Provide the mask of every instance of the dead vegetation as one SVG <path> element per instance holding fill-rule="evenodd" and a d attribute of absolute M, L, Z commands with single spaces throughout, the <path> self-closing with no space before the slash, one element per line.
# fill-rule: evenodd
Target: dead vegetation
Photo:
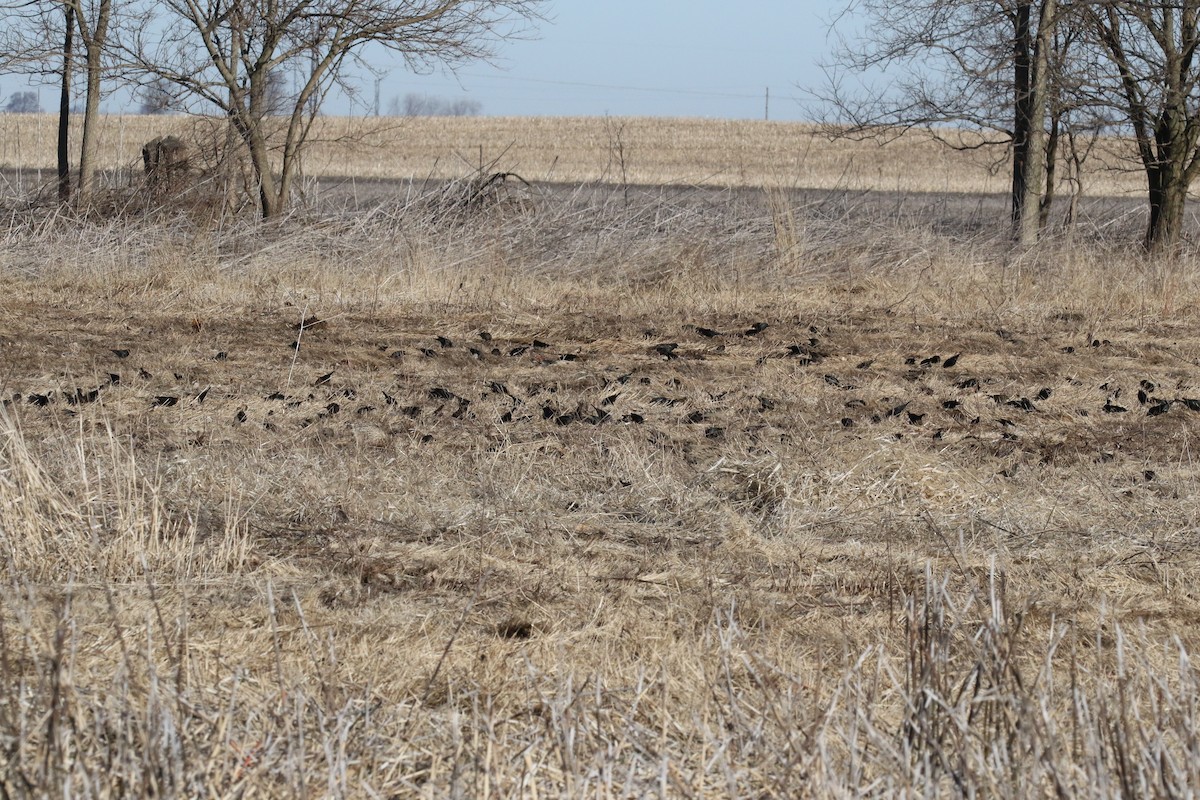
<path fill-rule="evenodd" d="M 13 218 L 0 253 L 0 564 L 0 747 L 7 795 L 638 796 L 1184 796 L 1197 786 L 1195 634 L 1199 469 L 1191 457 L 1200 404 L 1200 299 L 1192 256 L 1154 264 L 1125 249 L 1098 210 L 1067 238 L 1015 256 L 979 222 L 978 205 L 935 198 L 684 190 L 543 189 L 529 208 L 439 218 L 448 191 L 440 187 L 278 225 L 108 222 L 41 227 Z M 461 183 L 456 198 L 478 197 L 480 185 Z"/>
<path fill-rule="evenodd" d="M 871 141 L 833 140 L 816 126 L 799 123 L 699 119 L 464 117 L 362 118 L 322 117 L 316 122 L 302 167 L 301 191 L 309 189 L 313 179 L 453 181 L 503 156 L 503 171 L 516 172 L 533 183 L 582 183 L 835 190 L 843 192 L 1004 193 L 1009 189 L 1005 149 L 954 150 L 917 131 L 884 148 Z M 98 163 L 117 183 L 132 164 L 140 171 L 140 147 L 152 138 L 176 134 L 205 154 L 224 141 L 222 120 L 205 117 L 113 115 L 101 120 Z M 0 115 L 0 169 L 22 170 L 20 188 L 27 192 L 42 170 L 47 181 L 55 165 L 53 115 Z M 1133 150 L 1122 140 L 1103 140 L 1077 176 L 1063 181 L 1059 195 L 1143 197 L 1145 181 Z M 1074 176 L 1065 164 L 1060 172 Z"/>

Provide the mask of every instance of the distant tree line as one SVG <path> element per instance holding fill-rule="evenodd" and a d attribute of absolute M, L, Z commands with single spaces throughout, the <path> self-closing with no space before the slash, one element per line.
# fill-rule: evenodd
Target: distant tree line
<path fill-rule="evenodd" d="M 403 101 L 399 98 L 392 98 L 388 108 L 388 116 L 428 117 L 435 116 L 460 117 L 479 115 L 482 111 L 482 104 L 476 100 L 462 99 L 452 100 L 447 98 L 417 93 L 409 93 L 404 96 Z"/>
<path fill-rule="evenodd" d="M 3 113 L 41 113 L 41 108 L 37 93 L 34 91 L 25 90 L 16 92 L 9 96 L 4 103 L 3 108 Z"/>
<path fill-rule="evenodd" d="M 1082 189 L 1081 167 L 1101 134 L 1128 137 L 1130 161 L 1146 175 L 1149 218 L 1143 244 L 1152 253 L 1174 252 L 1182 240 L 1186 194 L 1200 170 L 1200 0 L 853 0 L 843 18 L 857 27 L 827 66 L 832 79 L 822 92 L 838 134 L 890 137 L 912 127 L 926 127 L 955 147 L 1005 146 L 1010 150 L 1012 227 L 1015 239 L 1024 246 L 1034 243 L 1047 225 L 1061 168 L 1066 168 L 1077 198 Z M 964 129 L 980 132 L 981 141 L 965 141 L 958 135 Z"/>
<path fill-rule="evenodd" d="M 53 81 L 58 99 L 58 190 L 60 202 L 84 207 L 93 201 L 98 118 L 101 97 L 118 86 L 133 87 L 142 113 L 159 114 L 175 111 L 220 116 L 228 122 L 227 146 L 245 151 L 253 172 L 261 215 L 268 219 L 286 211 L 301 156 L 322 103 L 334 89 L 353 94 L 355 90 L 348 68 L 361 63 L 364 49 L 385 48 L 416 69 L 489 57 L 496 43 L 530 29 L 544 0 L 281 0 L 267 4 L 256 0 L 0 0 L 0 73 L 24 74 L 40 81 Z M 40 111 L 37 93 L 19 92 L 6 99 L 5 112 Z M 68 120 L 74 94 L 83 96 L 83 120 L 77 142 L 71 142 Z M 451 104 L 442 110 L 451 113 L 479 113 L 468 104 Z"/>

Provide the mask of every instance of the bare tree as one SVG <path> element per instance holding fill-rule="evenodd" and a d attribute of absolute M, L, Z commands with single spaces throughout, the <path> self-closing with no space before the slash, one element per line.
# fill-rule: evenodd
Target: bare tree
<path fill-rule="evenodd" d="M 1091 6 L 1088 12 L 1098 46 L 1097 73 L 1107 78 L 1096 86 L 1097 99 L 1113 107 L 1133 134 L 1139 161 L 1147 176 L 1150 216 L 1144 242 L 1149 252 L 1173 251 L 1181 241 L 1187 192 L 1200 170 L 1200 64 L 1197 60 L 1197 50 L 1200 46 L 1200 0 L 1155 0 L 1151 2 L 1105 2 Z"/>
<path fill-rule="evenodd" d="M 57 147 L 58 198 L 60 203 L 65 205 L 70 201 L 71 193 L 69 138 L 70 99 L 72 74 L 74 63 L 75 6 L 69 2 L 62 5 L 64 16 L 60 81 L 60 99 L 58 115 Z"/>
<path fill-rule="evenodd" d="M 476 116 L 482 112 L 482 104 L 477 101 L 466 99 L 450 100 L 445 98 L 416 93 L 409 93 L 404 97 L 403 109 L 401 113 L 398 99 L 393 103 L 397 111 L 392 115 L 415 116 Z"/>
<path fill-rule="evenodd" d="M 104 69 L 103 61 L 108 45 L 109 28 L 112 17 L 112 0 L 64 0 L 64 4 L 73 16 L 84 52 L 84 65 L 86 86 L 84 115 L 79 152 L 79 173 L 77 191 L 77 203 L 86 204 L 91 201 L 95 180 L 95 163 L 98 141 L 98 129 L 101 94 L 101 82 Z"/>
<path fill-rule="evenodd" d="M 0 4 L 0 46 L 9 54 L 20 53 L 13 68 L 42 80 L 54 79 L 59 91 L 57 147 L 59 200 L 65 204 L 71 200 L 73 193 L 77 202 L 88 203 L 92 190 L 102 78 L 104 74 L 109 26 L 113 11 L 113 0 L 15 0 Z M 70 122 L 75 72 L 84 71 L 84 121 L 78 144 L 79 174 L 77 184 L 72 184 L 72 153 L 70 144 Z"/>
<path fill-rule="evenodd" d="M 1055 103 L 1056 82 L 1050 79 L 1054 48 L 1070 40 L 1054 36 L 1062 21 L 1058 0 L 860 0 L 846 9 L 870 20 L 861 36 L 841 47 L 829 67 L 833 80 L 823 95 L 841 131 L 890 135 L 909 128 L 942 125 L 964 125 L 984 132 L 982 145 L 1006 144 L 1012 151 L 1011 207 L 1014 236 L 1022 244 L 1033 244 L 1049 204 L 1044 202 L 1047 180 L 1047 117 Z M 883 86 L 846 87 L 846 74 L 872 74 L 886 69 L 889 78 Z M 981 144 L 967 145 L 942 137 L 952 147 L 977 147 Z"/>
<path fill-rule="evenodd" d="M 171 85 L 165 79 L 157 78 L 138 88 L 137 95 L 139 99 L 139 112 L 144 115 L 161 115 L 166 114 L 171 110 L 174 99 L 171 90 Z"/>
<path fill-rule="evenodd" d="M 4 113 L 41 113 L 41 109 L 37 93 L 31 90 L 25 90 L 16 92 L 10 95 L 3 109 Z"/>
<path fill-rule="evenodd" d="M 144 35 L 130 39 L 129 54 L 147 72 L 173 82 L 201 108 L 220 108 L 248 152 L 257 184 L 262 217 L 273 218 L 286 210 L 302 152 L 321 102 L 342 77 L 347 63 L 359 62 L 365 46 L 388 48 L 416 67 L 487 57 L 495 41 L 521 33 L 535 16 L 541 0 L 164 0 L 145 7 L 145 14 L 159 13 L 158 25 L 142 27 L 165 32 L 151 45 Z M 270 79 L 279 70 L 298 76 L 298 90 L 288 97 L 287 107 L 273 114 Z"/>
<path fill-rule="evenodd" d="M 6 61 L 9 69 L 44 82 L 54 81 L 59 87 L 58 117 L 56 149 L 57 159 L 57 190 L 60 203 L 65 204 L 70 200 L 72 190 L 69 139 L 69 120 L 72 78 L 75 65 L 75 9 L 70 2 L 61 3 L 44 0 L 14 0 L 0 3 L 0 42 L 4 54 L 0 61 Z"/>

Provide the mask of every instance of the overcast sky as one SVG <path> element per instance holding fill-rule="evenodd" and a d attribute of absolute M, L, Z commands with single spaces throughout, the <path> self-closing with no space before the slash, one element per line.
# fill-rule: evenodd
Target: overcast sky
<path fill-rule="evenodd" d="M 763 119 L 769 86 L 771 120 L 806 120 L 804 88 L 818 86 L 824 78 L 819 65 L 832 49 L 829 22 L 847 0 L 597 0 L 545 0 L 546 19 L 529 32 L 529 39 L 500 43 L 496 64 L 468 63 L 453 73 L 443 70 L 416 75 L 381 50 L 363 54 L 382 75 L 378 85 L 381 111 L 413 92 L 447 100 L 476 100 L 486 115 L 631 115 Z M 374 78 L 361 72 L 358 97 L 331 96 L 322 110 L 333 115 L 373 113 L 375 102 Z M 36 89 L 43 111 L 54 107 L 52 80 L 30 82 L 21 76 L 4 75 L 0 77 L 0 102 L 15 90 Z M 128 90 L 116 90 L 103 100 L 106 112 L 134 111 L 138 106 Z"/>
<path fill-rule="evenodd" d="M 386 112 L 390 100 L 413 92 L 480 102 L 486 115 L 632 115 L 763 118 L 766 89 L 770 87 L 770 118 L 784 120 L 805 119 L 801 87 L 819 83 L 823 79 L 818 64 L 831 48 L 827 23 L 842 3 L 832 0 L 649 0 L 550 0 L 545 7 L 550 19 L 539 25 L 532 40 L 503 44 L 498 68 L 479 63 L 463 66 L 457 74 L 413 75 L 397 63 L 380 84 L 381 104 Z M 373 87 L 365 86 L 361 113 L 373 105 Z M 329 111 L 346 113 L 346 107 Z"/>

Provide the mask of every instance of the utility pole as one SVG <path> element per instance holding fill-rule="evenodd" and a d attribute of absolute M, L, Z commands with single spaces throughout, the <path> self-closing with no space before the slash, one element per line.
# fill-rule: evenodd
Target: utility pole
<path fill-rule="evenodd" d="M 764 120 L 769 122 L 769 113 L 770 93 L 769 86 L 765 89 L 764 114 Z"/>
<path fill-rule="evenodd" d="M 381 112 L 380 103 L 380 90 L 382 78 L 383 77 L 377 76 L 374 83 L 374 116 L 379 117 Z"/>

